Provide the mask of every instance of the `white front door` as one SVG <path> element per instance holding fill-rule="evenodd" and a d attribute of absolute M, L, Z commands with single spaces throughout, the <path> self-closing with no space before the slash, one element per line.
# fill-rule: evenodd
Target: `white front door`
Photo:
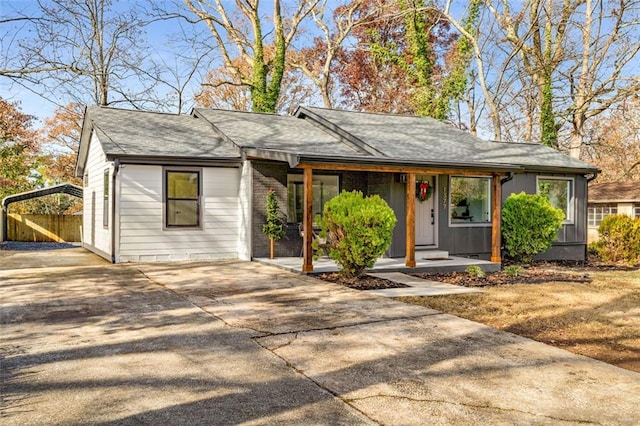
<path fill-rule="evenodd" d="M 416 233 L 415 240 L 417 246 L 426 246 L 435 245 L 435 225 L 436 217 L 435 212 L 436 184 L 434 176 L 420 175 L 416 175 L 416 188 L 415 219 Z M 429 188 L 426 194 L 428 198 L 422 202 L 420 198 L 421 184 L 423 189 L 426 183 Z"/>

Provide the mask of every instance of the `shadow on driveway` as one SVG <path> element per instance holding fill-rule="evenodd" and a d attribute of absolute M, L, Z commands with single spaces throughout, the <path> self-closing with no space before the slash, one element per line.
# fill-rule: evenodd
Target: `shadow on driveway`
<path fill-rule="evenodd" d="M 640 424 L 637 396 L 640 392 L 640 375 L 462 319 L 254 263 L 231 261 L 43 268 L 0 271 L 2 424 L 295 424 Z"/>

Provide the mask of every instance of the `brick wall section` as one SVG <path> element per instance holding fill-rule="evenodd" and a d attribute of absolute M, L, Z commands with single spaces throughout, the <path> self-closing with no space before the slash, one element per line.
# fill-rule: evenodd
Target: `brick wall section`
<path fill-rule="evenodd" d="M 276 193 L 282 217 L 287 218 L 287 173 L 298 173 L 302 171 L 289 169 L 285 163 L 253 162 L 253 210 L 252 215 L 253 257 L 268 257 L 270 253 L 270 240 L 262 233 L 262 227 L 265 222 L 266 208 L 266 198 L 268 190 L 273 189 Z M 297 257 L 301 255 L 302 242 L 298 223 L 292 223 L 285 226 L 285 236 L 275 243 L 275 257 Z M 326 172 L 322 174 L 340 174 L 341 189 L 349 191 L 356 190 L 362 191 L 366 196 L 368 181 L 368 172 Z"/>
<path fill-rule="evenodd" d="M 252 231 L 253 257 L 270 257 L 270 240 L 262 233 L 262 227 L 265 222 L 266 208 L 266 197 L 269 190 L 273 189 L 276 193 L 282 217 L 286 219 L 287 211 L 287 178 L 288 166 L 283 163 L 273 163 L 253 162 L 253 194 Z M 275 243 L 275 257 L 299 256 L 302 243 L 297 224 L 286 224 L 284 237 Z"/>
<path fill-rule="evenodd" d="M 356 190 L 360 191 L 367 196 L 368 176 L 368 172 L 344 172 L 341 177 L 341 190 L 351 191 Z"/>

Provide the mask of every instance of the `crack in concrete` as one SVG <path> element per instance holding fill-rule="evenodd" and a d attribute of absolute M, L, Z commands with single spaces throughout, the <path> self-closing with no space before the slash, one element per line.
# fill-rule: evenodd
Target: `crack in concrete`
<path fill-rule="evenodd" d="M 377 394 L 375 395 L 370 395 L 357 398 L 340 398 L 348 403 L 377 398 L 400 399 L 414 402 L 437 403 L 466 407 L 481 409 L 486 409 L 504 412 L 511 412 L 525 414 L 556 421 L 560 421 L 585 424 L 601 424 L 586 420 L 571 419 L 540 414 L 523 410 L 519 410 L 514 408 L 506 408 L 489 405 L 474 404 L 470 403 L 455 402 L 439 399 L 417 398 L 400 395 Z"/>
<path fill-rule="evenodd" d="M 253 339 L 257 341 L 255 342 L 262 347 L 272 352 L 274 352 L 280 349 L 290 345 L 298 338 L 298 333 L 294 333 L 291 339 L 290 339 L 285 343 L 273 348 L 267 348 L 259 342 L 256 340 L 266 337 L 273 337 L 271 336 L 264 336 L 256 338 Z"/>
<path fill-rule="evenodd" d="M 230 328 L 235 328 L 250 331 L 259 335 L 255 336 L 251 336 L 251 339 L 255 339 L 269 336 L 269 333 L 260 330 L 245 326 L 241 327 L 228 322 L 222 317 L 210 311 L 191 300 L 189 300 L 188 293 L 183 294 L 172 289 L 164 284 L 153 279 L 140 269 L 134 268 L 137 271 L 152 284 L 160 287 L 173 294 L 182 300 L 183 300 L 204 313 L 213 317 L 222 322 L 226 326 Z M 206 298 L 210 301 L 214 299 Z M 205 297 L 204 295 L 199 297 Z"/>
<path fill-rule="evenodd" d="M 440 312 L 438 312 L 420 315 L 403 317 L 386 318 L 349 324 L 337 325 L 324 327 L 310 328 L 298 329 L 280 332 L 274 332 L 262 331 L 266 334 L 255 338 L 261 338 L 275 336 L 281 336 L 289 334 L 296 334 L 319 331 L 330 331 L 374 324 L 404 320 L 410 320 L 423 318 L 432 316 L 447 315 Z"/>
<path fill-rule="evenodd" d="M 371 418 L 368 414 L 352 404 L 346 399 L 341 397 L 340 395 L 316 380 L 304 373 L 304 370 L 298 368 L 288 360 L 274 351 L 282 347 L 287 346 L 297 339 L 298 336 L 296 332 L 295 338 L 290 340 L 289 342 L 277 348 L 271 349 L 261 344 L 258 339 L 254 339 L 258 345 L 269 352 L 274 356 L 280 359 L 289 368 L 295 373 L 306 379 L 315 385 L 320 389 L 326 392 L 342 402 L 349 407 L 373 423 L 379 425 L 383 424 Z"/>

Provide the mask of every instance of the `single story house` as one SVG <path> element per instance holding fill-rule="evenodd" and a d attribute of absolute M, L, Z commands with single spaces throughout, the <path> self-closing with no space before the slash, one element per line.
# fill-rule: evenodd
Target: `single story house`
<path fill-rule="evenodd" d="M 594 242 L 599 239 L 598 229 L 603 219 L 609 215 L 622 214 L 626 215 L 632 218 L 640 218 L 640 182 L 613 182 L 611 183 L 598 183 L 589 185 L 588 199 L 588 243 Z"/>
<path fill-rule="evenodd" d="M 84 178 L 84 246 L 114 262 L 267 257 L 270 242 L 262 232 L 267 191 L 275 190 L 286 222 L 286 236 L 276 243 L 276 256 L 302 256 L 303 271 L 313 271 L 311 240 L 314 216 L 321 213 L 325 202 L 343 190 L 355 190 L 382 196 L 396 212 L 398 221 L 387 257 L 405 257 L 407 267 L 415 266 L 415 249 L 439 249 L 454 255 L 501 261 L 500 218 L 502 201 L 512 192 L 543 193 L 567 215 L 554 246 L 541 257 L 557 259 L 583 259 L 586 251 L 587 216 L 586 211 L 587 181 L 598 172 L 597 168 L 539 144 L 489 142 L 429 118 L 299 107 L 293 116 L 195 108 L 188 116 L 97 107 L 87 107 L 84 117 L 76 173 Z"/>

